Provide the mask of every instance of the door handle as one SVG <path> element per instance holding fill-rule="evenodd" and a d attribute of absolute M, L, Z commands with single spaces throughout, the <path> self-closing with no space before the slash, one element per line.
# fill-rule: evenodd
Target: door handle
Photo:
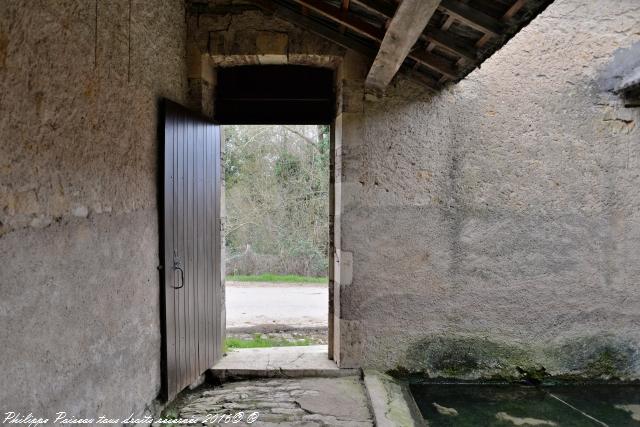
<path fill-rule="evenodd" d="M 176 270 L 180 271 L 181 275 L 181 279 L 180 286 L 170 286 L 174 289 L 179 289 L 183 287 L 184 287 L 185 281 L 184 277 L 185 275 L 184 270 L 182 267 L 180 259 L 176 256 L 174 256 L 174 262 L 173 267 L 174 271 Z"/>

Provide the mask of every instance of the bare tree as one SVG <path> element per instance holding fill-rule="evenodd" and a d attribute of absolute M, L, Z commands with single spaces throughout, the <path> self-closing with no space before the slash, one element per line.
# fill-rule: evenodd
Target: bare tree
<path fill-rule="evenodd" d="M 228 224 L 226 238 L 231 271 L 247 274 L 268 272 L 286 274 L 325 275 L 327 266 L 328 231 L 329 147 L 329 130 L 327 126 L 226 126 L 225 131 L 225 175 Z M 250 258 L 252 262 L 243 264 L 244 260 Z"/>

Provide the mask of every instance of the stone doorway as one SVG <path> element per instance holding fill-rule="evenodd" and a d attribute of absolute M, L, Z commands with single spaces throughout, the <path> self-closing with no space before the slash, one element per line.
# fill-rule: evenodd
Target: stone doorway
<path fill-rule="evenodd" d="M 328 300 L 327 325 L 327 357 L 339 364 L 339 348 L 334 337 L 339 337 L 337 316 L 339 312 L 337 305 L 339 299 L 334 296 L 337 291 L 338 285 L 335 280 L 336 272 L 336 258 L 340 251 L 339 226 L 340 200 L 336 196 L 336 183 L 340 182 L 340 162 L 342 121 L 340 112 L 342 108 L 342 58 L 336 56 L 301 58 L 284 56 L 279 63 L 293 65 L 303 69 L 306 74 L 313 73 L 330 76 L 330 83 L 323 86 L 326 96 L 321 93 L 305 94 L 304 90 L 310 86 L 307 81 L 302 81 L 300 94 L 288 97 L 295 100 L 309 98 L 310 102 L 317 104 L 319 97 L 322 108 L 315 106 L 311 108 L 302 107 L 297 110 L 304 110 L 312 116 L 297 115 L 295 124 L 324 122 L 330 126 L 329 143 L 329 214 L 328 287 L 326 291 Z M 200 77 L 190 79 L 194 105 L 200 105 L 203 113 L 215 119 L 219 124 L 260 123 L 282 123 L 278 117 L 256 117 L 255 110 L 252 117 L 243 117 L 242 114 L 221 116 L 216 116 L 216 112 L 225 111 L 234 111 L 233 106 L 221 104 L 220 99 L 230 101 L 229 93 L 224 90 L 220 80 L 228 66 L 234 67 L 257 64 L 256 58 L 238 57 L 230 62 L 230 55 L 202 55 L 199 60 L 194 62 L 198 65 L 192 75 Z M 225 217 L 223 212 L 223 229 L 227 226 Z M 285 84 L 290 85 L 292 79 L 288 79 Z M 269 110 L 268 105 L 263 106 L 263 110 Z M 257 67 L 259 71 L 267 67 Z"/>

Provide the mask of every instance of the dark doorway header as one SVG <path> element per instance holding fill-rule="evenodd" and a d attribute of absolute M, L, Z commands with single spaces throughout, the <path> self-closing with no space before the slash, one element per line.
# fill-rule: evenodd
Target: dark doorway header
<path fill-rule="evenodd" d="M 323 68 L 289 65 L 243 66 L 218 68 L 214 118 L 219 124 L 330 124 L 335 116 L 334 70 Z"/>

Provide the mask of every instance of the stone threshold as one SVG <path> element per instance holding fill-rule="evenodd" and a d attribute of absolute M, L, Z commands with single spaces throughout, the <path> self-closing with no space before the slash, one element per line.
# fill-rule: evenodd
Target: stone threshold
<path fill-rule="evenodd" d="M 239 349 L 231 351 L 210 369 L 208 373 L 212 378 L 222 382 L 233 380 L 261 378 L 267 378 L 338 377 L 361 375 L 360 369 L 340 369 L 334 361 L 328 359 L 328 349 L 326 345 L 316 345 L 312 346 L 300 346 L 244 349 Z"/>

